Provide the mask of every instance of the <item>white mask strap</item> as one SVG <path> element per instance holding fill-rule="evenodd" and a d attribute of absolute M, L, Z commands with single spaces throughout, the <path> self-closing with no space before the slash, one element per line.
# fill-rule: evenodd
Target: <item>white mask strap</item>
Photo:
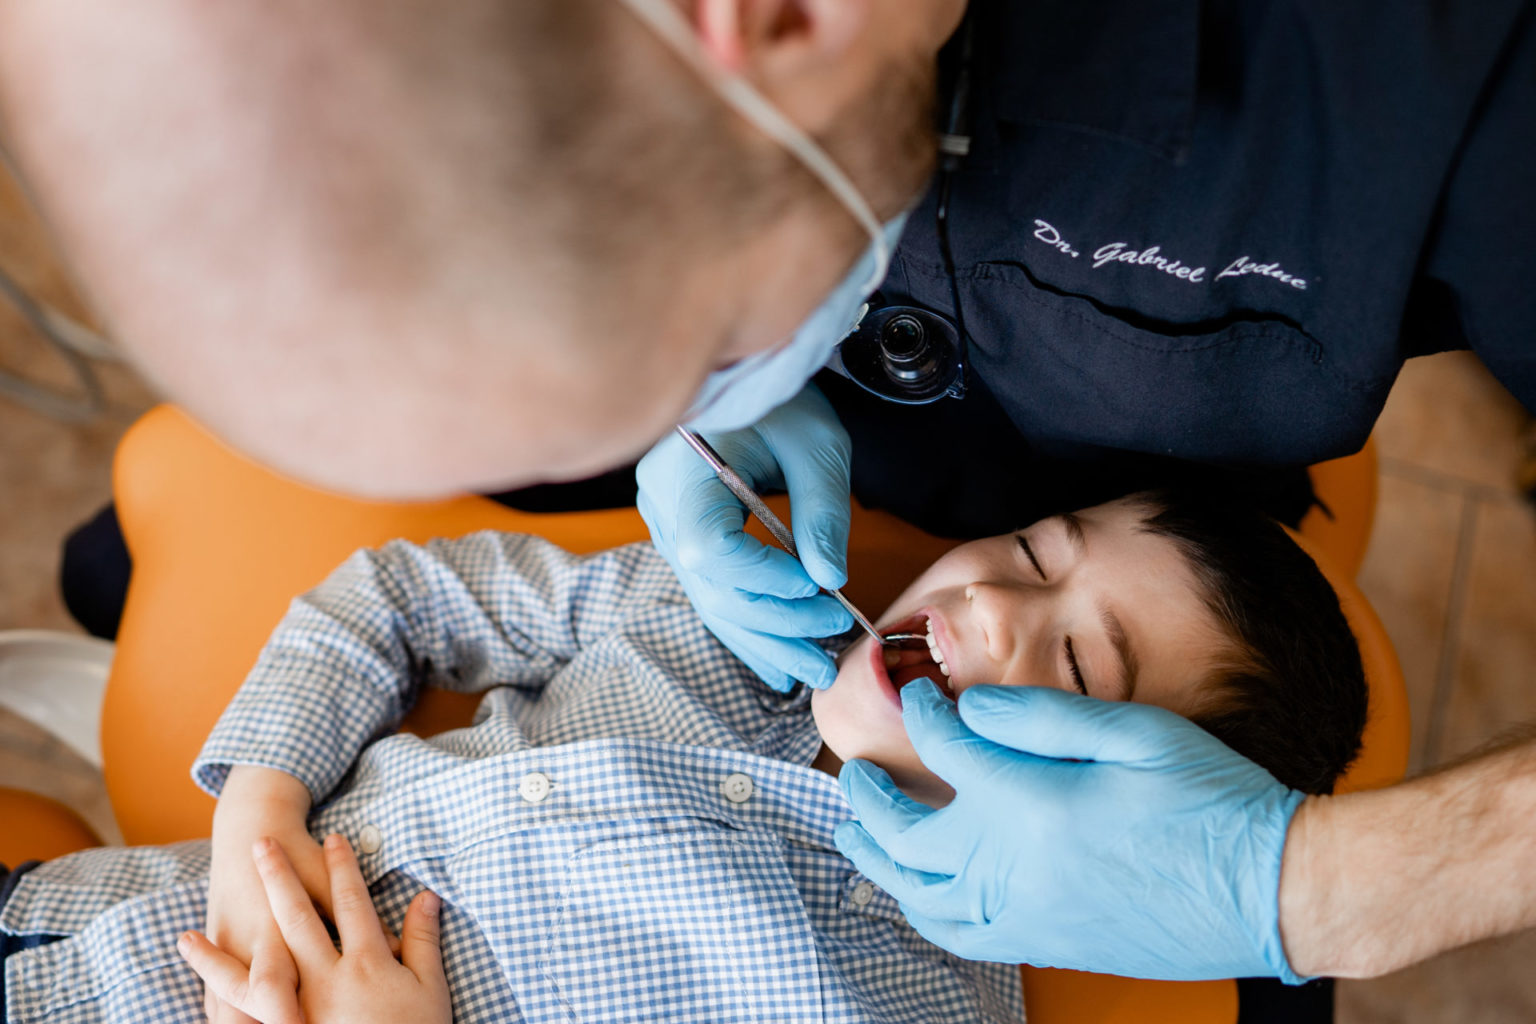
<path fill-rule="evenodd" d="M 635 15 L 643 21 L 712 86 L 724 102 L 763 133 L 781 144 L 824 184 L 869 235 L 875 252 L 875 265 L 865 291 L 870 293 L 882 283 L 889 269 L 891 253 L 878 218 L 853 182 L 822 148 L 741 76 L 724 70 L 707 53 L 687 19 L 667 0 L 620 0 Z"/>

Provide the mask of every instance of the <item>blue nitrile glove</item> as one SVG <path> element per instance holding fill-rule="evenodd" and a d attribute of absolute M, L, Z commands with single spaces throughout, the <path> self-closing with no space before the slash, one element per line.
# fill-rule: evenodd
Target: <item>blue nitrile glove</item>
<path fill-rule="evenodd" d="M 828 401 L 809 384 L 801 393 L 747 429 L 707 437 L 720 456 L 756 491 L 787 489 L 791 503 L 791 526 L 802 563 L 776 546 L 765 546 L 743 531 L 747 510 L 696 453 L 674 434 L 663 440 L 642 459 L 637 469 L 638 505 L 656 546 L 671 565 L 705 623 L 728 648 L 776 690 L 787 691 L 797 679 L 821 689 L 831 684 L 837 673 L 832 658 L 805 637 L 830 637 L 853 627 L 851 615 L 818 587 L 839 588 L 846 582 L 846 553 L 850 512 L 850 440 Z"/>
<path fill-rule="evenodd" d="M 1187 980 L 1265 975 L 1299 983 L 1286 960 L 1279 931 L 1278 892 L 1282 853 L 1290 818 L 1304 797 L 1185 719 L 1157 707 L 1099 701 L 1049 688 L 977 686 L 962 692 L 957 709 L 928 681 L 916 681 L 902 690 L 905 724 L 922 762 L 957 791 L 953 803 L 936 811 L 904 797 L 884 772 L 864 761 L 850 761 L 841 772 L 842 786 L 860 821 L 838 826 L 837 844 L 862 872 L 897 898 L 912 925 L 929 940 L 963 957 L 1163 979 Z"/>

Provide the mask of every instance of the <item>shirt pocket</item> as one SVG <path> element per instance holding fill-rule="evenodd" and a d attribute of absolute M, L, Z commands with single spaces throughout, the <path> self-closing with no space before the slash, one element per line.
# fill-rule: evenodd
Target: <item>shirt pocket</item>
<path fill-rule="evenodd" d="M 572 1018 L 581 1021 L 625 1019 L 677 1022 L 818 1021 L 822 1019 L 817 943 L 797 888 L 785 862 L 783 840 L 759 833 L 701 826 L 673 832 L 611 840 L 584 847 L 571 856 L 541 967 Z"/>
<path fill-rule="evenodd" d="M 1361 379 L 1340 369 L 1323 343 L 1290 317 L 1276 312 L 1234 308 L 1189 323 L 1163 319 L 1116 306 L 1090 294 L 1062 290 L 1037 281 L 1019 264 L 991 263 L 980 266 L 974 279 L 964 281 L 967 321 L 972 333 L 972 364 L 1024 436 L 1032 440 L 1138 451 L 1200 461 L 1246 464 L 1307 464 L 1355 451 L 1366 440 L 1391 379 Z"/>

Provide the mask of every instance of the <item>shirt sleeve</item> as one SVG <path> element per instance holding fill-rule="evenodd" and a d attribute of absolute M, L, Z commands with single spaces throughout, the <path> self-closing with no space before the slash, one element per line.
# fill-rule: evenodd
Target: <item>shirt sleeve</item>
<path fill-rule="evenodd" d="M 1440 208 L 1421 263 L 1422 273 L 1409 310 L 1408 335 L 1423 337 L 1422 351 L 1448 347 L 1444 339 L 1461 337 L 1526 408 L 1536 413 L 1536 285 L 1536 192 L 1531 169 L 1536 166 L 1536 3 L 1528 3 L 1485 89 L 1442 195 Z"/>
<path fill-rule="evenodd" d="M 304 782 L 317 803 L 330 794 L 368 743 L 395 730 L 425 684 L 472 694 L 508 684 L 535 693 L 581 648 L 596 641 L 639 607 L 686 600 L 667 566 L 648 545 L 633 545 L 582 558 L 536 537 L 486 532 L 420 546 L 400 541 L 354 554 L 316 589 L 295 600 L 260 655 L 255 666 L 215 726 L 192 769 L 195 783 L 217 797 L 232 765 L 251 764 L 283 770 Z"/>

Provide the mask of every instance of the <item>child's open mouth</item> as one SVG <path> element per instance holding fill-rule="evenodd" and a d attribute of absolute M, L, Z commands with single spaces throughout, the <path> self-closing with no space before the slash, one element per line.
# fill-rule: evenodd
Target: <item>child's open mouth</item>
<path fill-rule="evenodd" d="M 926 645 L 912 640 L 899 647 L 888 645 L 877 652 L 876 663 L 889 680 L 893 691 L 898 693 L 906 685 L 920 678 L 931 678 L 950 700 L 957 698 L 950 682 L 950 670 L 936 641 L 931 621 L 926 614 L 920 613 L 883 628 L 885 634 L 902 632 L 923 634 L 926 638 Z"/>

